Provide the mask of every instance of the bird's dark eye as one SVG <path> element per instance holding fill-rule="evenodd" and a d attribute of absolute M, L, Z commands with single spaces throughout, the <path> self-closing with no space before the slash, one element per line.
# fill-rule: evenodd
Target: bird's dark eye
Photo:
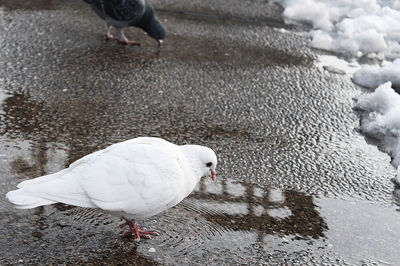
<path fill-rule="evenodd" d="M 212 162 L 210 162 L 206 163 L 207 168 L 208 167 L 211 167 L 212 166 Z"/>

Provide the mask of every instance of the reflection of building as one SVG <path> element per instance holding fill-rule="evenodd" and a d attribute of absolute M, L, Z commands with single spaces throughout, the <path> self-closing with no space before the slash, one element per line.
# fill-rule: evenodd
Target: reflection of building
<path fill-rule="evenodd" d="M 65 105 L 53 107 L 47 105 L 43 102 L 35 101 L 28 93 L 20 92 L 14 92 L 11 96 L 5 99 L 2 104 L 2 112 L 0 115 L 0 134 L 5 135 L 12 139 L 22 139 L 30 142 L 30 147 L 34 161 L 30 163 L 24 158 L 16 158 L 12 164 L 12 168 L 17 172 L 26 174 L 31 177 L 39 176 L 48 173 L 46 166 L 48 165 L 50 157 L 54 157 L 54 150 L 67 150 L 67 156 L 66 161 L 62 167 L 68 166 L 69 164 L 85 155 L 98 149 L 98 146 L 106 146 L 107 142 L 103 139 L 107 134 L 100 134 L 107 120 L 102 123 L 94 123 L 94 117 L 98 114 L 98 110 L 102 108 L 93 104 L 74 102 L 74 104 L 65 103 Z M 99 142 L 99 145 L 94 145 L 93 142 Z"/>
<path fill-rule="evenodd" d="M 300 239 L 317 238 L 324 237 L 324 233 L 328 228 L 327 224 L 319 214 L 311 197 L 299 192 L 291 191 L 282 191 L 278 189 L 263 189 L 259 186 L 255 184 L 245 183 L 235 183 L 229 180 L 224 179 L 218 183 L 213 183 L 203 178 L 195 192 L 190 197 L 190 201 L 197 205 L 199 210 L 206 219 L 212 222 L 233 230 L 252 231 L 257 231 L 258 235 L 258 240 L 262 241 L 266 235 L 270 234 L 287 235 L 293 235 Z"/>

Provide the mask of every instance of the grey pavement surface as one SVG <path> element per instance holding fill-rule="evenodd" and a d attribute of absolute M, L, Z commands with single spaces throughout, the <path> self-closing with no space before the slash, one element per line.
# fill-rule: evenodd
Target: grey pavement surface
<path fill-rule="evenodd" d="M 396 264 L 400 259 L 398 239 L 400 235 L 398 203 L 390 179 L 396 174 L 390 163 L 390 158 L 358 133 L 359 117 L 353 109 L 354 97 L 365 92 L 353 85 L 348 77 L 323 71 L 315 66 L 315 59 L 323 52 L 309 49 L 303 26 L 284 25 L 281 15 L 282 9 L 272 2 L 257 0 L 206 1 L 154 0 L 158 15 L 168 32 L 164 45 L 158 50 L 156 42 L 137 29 L 128 29 L 127 36 L 142 43 L 140 47 L 124 46 L 112 41 L 104 41 L 105 24 L 81 1 L 42 0 L 24 1 L 2 0 L 0 6 L 0 196 L 14 188 L 18 182 L 62 169 L 78 158 L 116 142 L 139 136 L 158 136 L 179 144 L 194 143 L 209 146 L 216 151 L 219 161 L 216 183 L 202 182 L 193 194 L 179 205 L 140 224 L 162 233 L 158 237 L 138 243 L 122 236 L 118 218 L 96 211 L 59 204 L 30 210 L 15 210 L 4 197 L 0 197 L 0 264 L 42 264 L 46 263 L 89 264 L 245 264 Z"/>

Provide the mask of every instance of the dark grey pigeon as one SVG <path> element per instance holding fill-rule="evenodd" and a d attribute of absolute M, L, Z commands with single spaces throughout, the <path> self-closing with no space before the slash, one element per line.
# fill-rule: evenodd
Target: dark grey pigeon
<path fill-rule="evenodd" d="M 106 21 L 107 25 L 107 30 L 106 39 L 117 39 L 125 44 L 140 45 L 140 43 L 128 40 L 123 31 L 125 27 L 134 26 L 140 28 L 146 32 L 151 37 L 155 39 L 158 43 L 160 45 L 165 36 L 165 30 L 157 18 L 156 18 L 154 9 L 150 2 L 143 0 L 82 0 L 90 5 L 98 16 Z M 118 37 L 114 37 L 111 33 L 111 26 L 113 26 L 116 30 Z"/>

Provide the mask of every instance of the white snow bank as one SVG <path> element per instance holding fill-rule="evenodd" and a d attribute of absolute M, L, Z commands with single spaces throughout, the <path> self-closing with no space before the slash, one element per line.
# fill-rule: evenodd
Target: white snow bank
<path fill-rule="evenodd" d="M 400 59 L 396 59 L 394 62 L 390 62 L 384 61 L 382 67 L 376 66 L 365 66 L 360 70 L 356 72 L 353 76 L 353 81 L 358 84 L 362 86 L 371 88 L 375 88 L 384 83 L 388 81 L 391 81 L 394 87 L 400 88 Z"/>
<path fill-rule="evenodd" d="M 285 9 L 283 14 L 286 20 L 293 21 L 305 21 L 311 24 L 315 30 L 310 33 L 312 37 L 311 46 L 322 49 L 344 54 L 350 54 L 358 57 L 364 54 L 374 54 L 380 57 L 384 57 L 391 60 L 400 57 L 400 0 L 327 0 L 323 1 L 313 0 L 277 0 Z"/>
<path fill-rule="evenodd" d="M 371 94 L 362 95 L 357 101 L 356 107 L 364 112 L 361 118 L 361 130 L 367 135 L 379 139 L 381 142 L 381 148 L 393 158 L 392 163 L 397 169 L 399 177 L 400 171 L 400 95 L 395 92 L 391 87 L 391 82 L 386 82 L 380 86 Z"/>

